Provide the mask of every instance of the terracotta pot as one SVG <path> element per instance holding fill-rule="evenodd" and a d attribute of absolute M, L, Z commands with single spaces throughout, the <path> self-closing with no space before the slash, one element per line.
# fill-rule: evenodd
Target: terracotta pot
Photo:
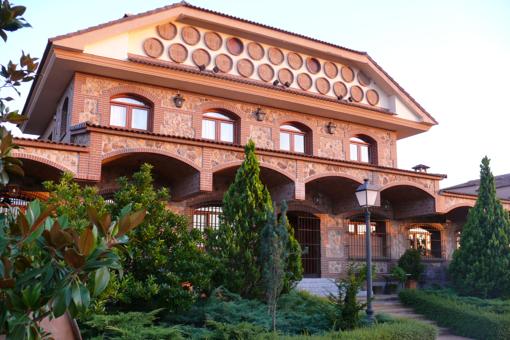
<path fill-rule="evenodd" d="M 413 279 L 408 279 L 405 284 L 405 288 L 410 289 L 417 289 L 418 283 L 418 281 Z"/>

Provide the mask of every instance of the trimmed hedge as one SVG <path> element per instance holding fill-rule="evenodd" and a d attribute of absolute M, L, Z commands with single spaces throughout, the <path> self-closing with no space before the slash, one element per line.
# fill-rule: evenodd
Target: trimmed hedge
<path fill-rule="evenodd" d="M 510 339 L 510 315 L 497 313 L 490 309 L 477 306 L 471 303 L 462 302 L 463 298 L 441 294 L 440 295 L 425 291 L 415 290 L 402 290 L 399 295 L 400 300 L 406 305 L 410 306 L 417 312 L 435 321 L 441 326 L 447 327 L 456 334 L 472 338 L 488 340 L 491 339 Z"/>

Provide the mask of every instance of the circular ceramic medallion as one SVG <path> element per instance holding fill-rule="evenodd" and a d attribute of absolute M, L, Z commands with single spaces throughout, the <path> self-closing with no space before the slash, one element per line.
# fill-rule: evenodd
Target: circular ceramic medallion
<path fill-rule="evenodd" d="M 225 54 L 220 54 L 215 57 L 215 64 L 221 72 L 226 73 L 227 73 L 232 69 L 233 63 L 232 59 L 229 56 Z"/>
<path fill-rule="evenodd" d="M 274 76 L 275 73 L 273 67 L 268 64 L 262 64 L 259 66 L 257 71 L 260 79 L 266 82 L 268 82 L 272 80 Z"/>
<path fill-rule="evenodd" d="M 179 43 L 175 43 L 171 45 L 170 46 L 168 50 L 169 58 L 173 61 L 179 63 L 181 63 L 185 61 L 188 55 L 188 53 L 187 48 L 183 45 Z"/>
<path fill-rule="evenodd" d="M 367 75 L 361 72 L 358 72 L 357 79 L 358 77 L 358 82 L 363 86 L 368 86 L 370 84 L 371 80 Z"/>
<path fill-rule="evenodd" d="M 330 62 L 325 62 L 324 65 L 324 72 L 328 78 L 332 79 L 335 78 L 338 74 L 338 69 L 336 65 L 334 63 Z"/>
<path fill-rule="evenodd" d="M 237 63 L 237 70 L 241 76 L 242 75 L 244 77 L 249 77 L 253 74 L 254 70 L 254 66 L 252 62 L 250 60 L 246 59 L 240 59 Z"/>
<path fill-rule="evenodd" d="M 342 66 L 341 71 L 341 76 L 344 81 L 350 83 L 348 82 L 352 82 L 354 79 L 354 73 L 352 69 L 350 67 L 346 66 Z"/>
<path fill-rule="evenodd" d="M 350 88 L 350 92 L 352 99 L 356 102 L 360 102 L 363 98 L 364 94 L 362 88 L 356 85 L 355 85 Z"/>
<path fill-rule="evenodd" d="M 278 71 L 278 80 L 283 84 L 286 86 L 290 86 L 292 83 L 294 79 L 294 77 L 293 72 L 286 68 L 283 68 Z"/>
<path fill-rule="evenodd" d="M 306 61 L 306 66 L 309 72 L 310 72 L 313 74 L 315 74 L 319 72 L 321 68 L 321 65 L 319 61 L 315 58 L 308 57 Z"/>
<path fill-rule="evenodd" d="M 187 26 L 181 29 L 181 36 L 183 40 L 186 44 L 192 45 L 196 45 L 200 40 L 200 32 L 195 28 L 191 26 Z"/>
<path fill-rule="evenodd" d="M 301 68 L 303 64 L 303 60 L 301 56 L 299 54 L 292 52 L 291 52 L 287 54 L 287 60 L 288 64 L 292 69 L 297 70 Z"/>
<path fill-rule="evenodd" d="M 177 34 L 177 30 L 176 26 L 171 23 L 167 23 L 167 24 L 158 25 L 156 29 L 160 37 L 166 40 L 170 40 L 174 38 Z"/>
<path fill-rule="evenodd" d="M 377 91 L 372 89 L 371 89 L 366 92 L 366 98 L 369 104 L 374 106 L 378 104 L 379 100 L 379 96 Z"/>
<path fill-rule="evenodd" d="M 248 54 L 251 58 L 255 60 L 259 60 L 262 59 L 265 53 L 264 48 L 258 43 L 254 42 L 250 42 L 247 46 L 247 50 Z"/>
<path fill-rule="evenodd" d="M 306 73 L 300 73 L 297 77 L 297 82 L 300 88 L 304 90 L 308 90 L 311 88 L 312 84 L 312 78 Z"/>
<path fill-rule="evenodd" d="M 322 94 L 326 94 L 328 93 L 330 89 L 330 85 L 329 81 L 325 78 L 323 77 L 319 77 L 321 78 L 317 78 L 315 83 L 317 91 Z"/>
<path fill-rule="evenodd" d="M 196 66 L 207 66 L 211 63 L 211 58 L 208 52 L 204 49 L 199 48 L 193 51 L 192 55 L 192 59 Z"/>
<path fill-rule="evenodd" d="M 163 53 L 164 48 L 162 43 L 159 39 L 155 38 L 149 38 L 145 40 L 143 44 L 143 48 L 145 52 L 149 57 L 156 58 L 160 57 Z"/>
<path fill-rule="evenodd" d="M 348 92 L 348 90 L 346 86 L 343 82 L 338 81 L 333 84 L 333 90 L 334 94 L 338 97 L 345 98 Z"/>
<path fill-rule="evenodd" d="M 242 41 L 238 38 L 234 37 L 231 37 L 227 39 L 226 46 L 229 53 L 236 56 L 240 55 L 243 51 L 244 49 L 244 45 Z"/>
<path fill-rule="evenodd" d="M 284 56 L 283 52 L 279 49 L 274 47 L 270 47 L 268 51 L 268 58 L 271 63 L 275 65 L 280 65 L 284 60 Z"/>
<path fill-rule="evenodd" d="M 219 34 L 215 32 L 206 32 L 204 35 L 204 42 L 206 46 L 210 49 L 214 51 L 220 49 L 223 40 Z"/>

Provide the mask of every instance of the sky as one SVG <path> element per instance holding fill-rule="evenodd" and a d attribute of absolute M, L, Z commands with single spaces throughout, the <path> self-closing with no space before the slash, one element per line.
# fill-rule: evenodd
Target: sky
<path fill-rule="evenodd" d="M 478 178 L 480 161 L 486 154 L 490 159 L 494 175 L 510 173 L 510 85 L 510 0 L 429 0 L 425 1 L 407 0 L 279 0 L 242 1 L 238 0 L 189 0 L 191 4 L 305 35 L 360 51 L 366 51 L 440 123 L 427 132 L 398 141 L 398 168 L 409 169 L 420 162 L 430 166 L 429 172 L 447 174 L 448 178 L 441 182 L 441 188 Z M 32 27 L 10 34 L 7 44 L 0 43 L 0 63 L 5 64 L 9 59 L 16 60 L 23 50 L 33 56 L 42 56 L 48 38 L 120 18 L 126 13 L 135 14 L 170 4 L 172 0 L 93 0 L 81 1 L 59 0 L 20 0 L 13 3 L 27 6 L 25 17 Z M 20 97 L 12 104 L 13 108 L 22 108 L 30 86 L 25 86 Z"/>

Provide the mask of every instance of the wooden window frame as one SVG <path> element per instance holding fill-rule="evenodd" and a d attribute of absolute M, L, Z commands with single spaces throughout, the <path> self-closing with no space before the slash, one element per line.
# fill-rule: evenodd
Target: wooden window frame
<path fill-rule="evenodd" d="M 152 131 L 153 119 L 153 109 L 152 105 L 148 104 L 144 98 L 134 95 L 121 94 L 123 95 L 117 95 L 110 98 L 110 110 L 109 125 L 114 127 L 118 127 L 132 130 L 141 131 Z M 147 110 L 147 129 L 132 128 L 132 109 L 143 109 Z M 126 108 L 126 126 L 112 125 L 111 122 L 112 106 L 120 106 Z M 127 98 L 142 102 L 144 105 L 131 104 L 125 103 L 115 102 L 114 100 L 119 98 Z"/>
<path fill-rule="evenodd" d="M 222 112 L 211 111 L 207 111 L 202 114 L 201 129 L 203 120 L 213 121 L 215 124 L 215 135 L 214 139 L 211 139 L 203 137 L 203 130 L 201 138 L 205 140 L 214 141 L 231 144 L 237 144 L 238 137 L 237 124 L 237 120 L 233 118 L 226 113 Z M 223 141 L 221 139 L 221 123 L 228 123 L 232 125 L 233 134 L 232 138 L 233 142 Z M 228 118 L 210 117 L 205 115 L 209 113 L 218 113 Z"/>
<path fill-rule="evenodd" d="M 303 129 L 294 125 L 290 123 L 285 124 L 281 125 L 279 130 L 280 136 L 279 140 L 280 142 L 279 149 L 283 151 L 295 153 L 300 154 L 309 154 L 309 140 L 308 142 L 309 137 L 309 133 Z M 290 150 L 285 150 L 281 149 L 281 135 L 282 131 L 284 133 L 288 133 L 290 136 L 290 140 L 289 142 L 290 146 Z M 295 151 L 295 135 L 299 135 L 303 136 L 304 150 L 303 152 L 297 151 Z M 295 128 L 299 130 L 301 131 L 299 132 L 281 127 L 286 125 L 292 126 Z"/>

